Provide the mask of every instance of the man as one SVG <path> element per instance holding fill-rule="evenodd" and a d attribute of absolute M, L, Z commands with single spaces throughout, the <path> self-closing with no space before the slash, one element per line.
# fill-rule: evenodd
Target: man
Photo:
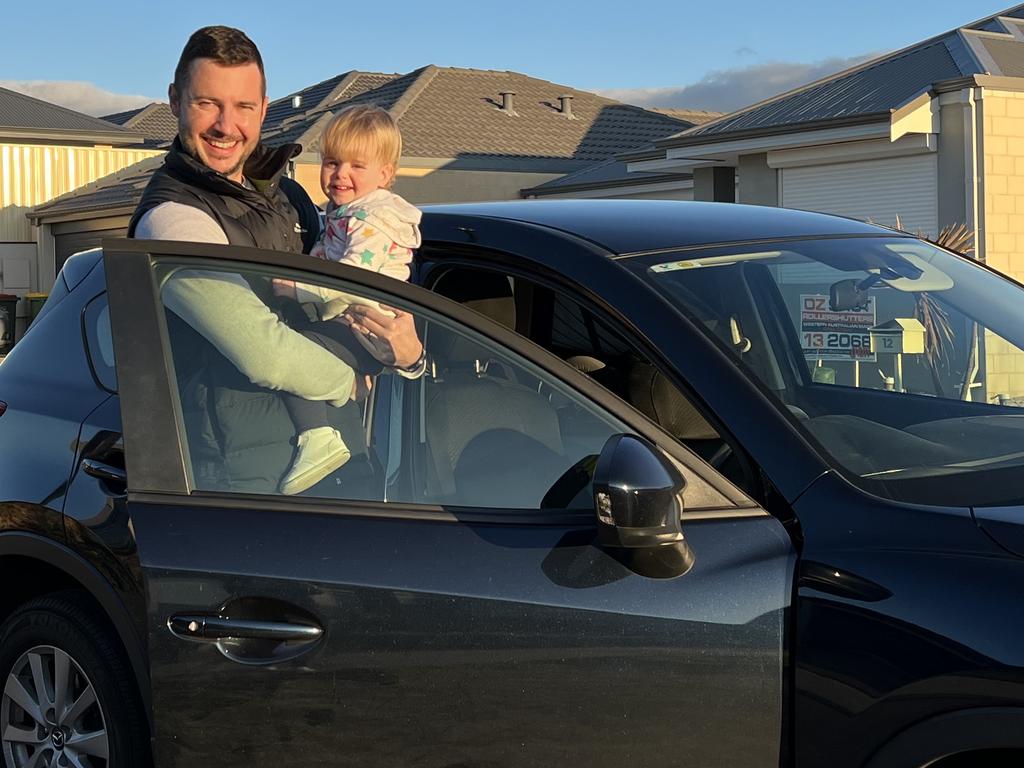
<path fill-rule="evenodd" d="M 176 273 L 162 290 L 171 326 L 176 366 L 197 486 L 272 493 L 291 459 L 291 432 L 279 398 L 270 390 L 284 390 L 308 399 L 347 403 L 355 385 L 351 367 L 319 344 L 295 332 L 271 310 L 268 291 L 261 297 L 241 276 L 192 271 Z M 302 149 L 296 144 L 269 150 L 258 143 L 268 103 L 262 59 L 254 43 L 240 30 L 217 26 L 197 30 L 186 43 L 168 91 L 171 108 L 178 120 L 178 135 L 160 168 L 150 181 L 128 227 L 130 237 L 222 243 L 300 252 L 314 243 L 319 221 L 315 207 L 298 184 L 284 176 L 289 160 Z M 373 333 L 390 345 L 394 369 L 413 378 L 423 370 L 422 348 L 409 313 L 396 312 L 394 319 L 370 307 L 359 307 L 355 331 Z M 339 419 L 351 428 L 359 422 L 354 406 L 339 407 Z"/>

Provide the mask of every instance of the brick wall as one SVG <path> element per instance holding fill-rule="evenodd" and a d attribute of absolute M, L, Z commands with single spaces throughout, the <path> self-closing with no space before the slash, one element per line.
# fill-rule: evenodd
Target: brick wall
<path fill-rule="evenodd" d="M 983 98 L 984 144 L 984 222 L 985 260 L 990 265 L 1024 283 L 1024 93 L 986 90 Z M 991 333 L 986 333 L 984 379 L 987 400 L 994 403 L 1000 395 L 1024 399 L 1024 352 Z"/>

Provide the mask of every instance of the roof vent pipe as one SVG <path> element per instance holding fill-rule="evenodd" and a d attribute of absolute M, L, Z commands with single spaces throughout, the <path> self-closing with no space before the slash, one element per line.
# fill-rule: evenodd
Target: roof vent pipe
<path fill-rule="evenodd" d="M 302 95 L 296 95 L 292 97 L 291 105 L 292 104 L 292 109 L 296 109 L 300 107 L 302 103 Z"/>
<path fill-rule="evenodd" d="M 515 92 L 511 91 L 503 91 L 499 93 L 502 98 L 500 109 L 508 114 L 512 115 L 516 114 L 513 107 L 513 97 L 515 96 Z"/>
<path fill-rule="evenodd" d="M 570 119 L 575 118 L 572 109 L 572 105 L 573 95 L 564 94 L 557 97 L 559 102 L 559 112 Z"/>

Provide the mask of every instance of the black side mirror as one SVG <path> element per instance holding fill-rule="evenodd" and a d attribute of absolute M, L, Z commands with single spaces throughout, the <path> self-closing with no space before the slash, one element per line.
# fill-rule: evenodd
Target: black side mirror
<path fill-rule="evenodd" d="M 598 459 L 593 484 L 600 544 L 637 573 L 654 578 L 670 578 L 687 572 L 693 564 L 693 556 L 683 536 L 680 518 L 683 509 L 681 493 L 686 484 L 682 474 L 653 444 L 635 435 L 617 434 L 608 439 Z"/>

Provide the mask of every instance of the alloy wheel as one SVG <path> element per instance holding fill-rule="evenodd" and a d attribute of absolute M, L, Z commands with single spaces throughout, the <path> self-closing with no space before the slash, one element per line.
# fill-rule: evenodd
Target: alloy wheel
<path fill-rule="evenodd" d="M 5 681 L 0 706 L 0 741 L 7 764 L 13 768 L 104 768 L 108 765 L 109 743 L 104 713 L 93 685 L 79 664 L 65 651 L 51 645 L 39 645 L 28 650 L 17 659 Z"/>

